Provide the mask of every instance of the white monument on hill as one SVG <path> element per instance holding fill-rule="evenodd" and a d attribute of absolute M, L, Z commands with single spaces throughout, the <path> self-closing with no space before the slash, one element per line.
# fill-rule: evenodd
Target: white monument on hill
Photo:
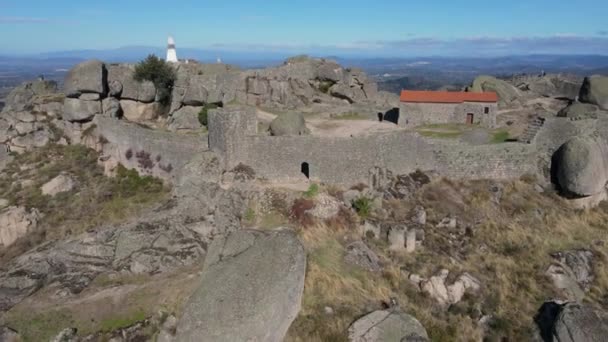
<path fill-rule="evenodd" d="M 175 46 L 175 42 L 172 36 L 169 36 L 168 39 L 167 53 L 166 60 L 167 62 L 176 63 L 178 62 L 176 50 Z"/>

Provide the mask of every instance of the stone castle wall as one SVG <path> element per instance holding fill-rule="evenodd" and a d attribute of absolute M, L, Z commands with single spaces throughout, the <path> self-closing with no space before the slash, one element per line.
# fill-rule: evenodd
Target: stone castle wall
<path fill-rule="evenodd" d="M 347 185 L 370 181 L 370 170 L 378 168 L 389 170 L 394 174 L 405 174 L 418 170 L 435 170 L 446 176 L 465 179 L 484 178 L 505 179 L 516 178 L 536 171 L 535 154 L 535 146 L 515 143 L 475 146 L 455 141 L 446 142 L 425 138 L 414 132 L 397 131 L 375 135 L 343 138 L 310 136 L 284 137 L 260 136 L 235 132 L 241 125 L 242 116 L 247 116 L 245 112 L 218 110 L 210 113 L 210 129 L 217 127 L 227 128 L 227 131 L 217 135 L 210 131 L 209 147 L 220 154 L 227 170 L 239 163 L 252 167 L 259 178 L 288 181 L 305 179 L 302 170 L 303 162 L 307 164 L 310 178 L 315 181 Z"/>
<path fill-rule="evenodd" d="M 94 121 L 96 134 L 102 142 L 101 147 L 101 157 L 115 165 L 119 163 L 130 169 L 136 169 L 141 175 L 152 175 L 173 183 L 177 171 L 181 169 L 197 154 L 207 149 L 207 138 L 200 135 L 182 135 L 144 128 L 136 124 L 97 115 Z"/>
<path fill-rule="evenodd" d="M 463 124 L 467 123 L 467 114 L 470 113 L 474 114 L 473 123 L 488 127 L 494 127 L 496 124 L 496 117 L 497 105 L 494 103 L 475 103 L 471 102 L 459 103 L 408 103 L 400 102 L 400 113 L 399 126 L 412 127 L 429 124 L 435 124 L 454 123 Z M 485 108 L 488 108 L 488 114 L 485 113 Z"/>

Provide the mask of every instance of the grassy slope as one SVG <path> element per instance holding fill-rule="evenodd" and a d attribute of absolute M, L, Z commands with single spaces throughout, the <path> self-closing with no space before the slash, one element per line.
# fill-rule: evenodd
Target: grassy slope
<path fill-rule="evenodd" d="M 359 238 L 353 226 L 319 224 L 300 229 L 300 234 L 309 254 L 303 309 L 290 329 L 288 341 L 346 341 L 346 331 L 350 323 L 367 312 L 378 309 L 392 297 L 397 298 L 402 308 L 416 317 L 425 325 L 433 341 L 463 341 L 478 340 L 482 332 L 476 324 L 481 314 L 492 314 L 495 318 L 490 334 L 490 341 L 499 341 L 502 337 L 514 341 L 529 340 L 534 331 L 533 317 L 544 300 L 555 298 L 557 294 L 544 273 L 551 261 L 550 253 L 567 249 L 588 248 L 594 251 L 596 280 L 587 296 L 589 302 L 606 305 L 605 295 L 608 290 L 608 249 L 602 242 L 608 231 L 608 205 L 587 212 L 570 209 L 563 200 L 552 194 L 538 194 L 532 185 L 521 181 L 504 183 L 503 197 L 497 205 L 492 199 L 489 181 L 467 182 L 439 181 L 426 186 L 413 201 L 394 201 L 385 204 L 394 209 L 396 222 L 403 222 L 411 208 L 419 204 L 427 208 L 429 221 L 423 246 L 411 255 L 390 254 L 385 243 L 381 241 L 368 241 L 371 248 L 387 261 L 383 272 L 375 274 L 354 268 L 343 263 L 346 241 Z M 479 296 L 466 295 L 463 301 L 447 310 L 440 308 L 432 299 L 417 291 L 402 274 L 401 269 L 427 277 L 434 275 L 440 268 L 447 268 L 454 277 L 466 270 L 482 281 L 483 287 Z M 445 215 L 456 215 L 462 228 L 454 233 L 434 227 Z M 333 308 L 335 312 L 332 316 L 324 312 L 325 305 Z"/>
<path fill-rule="evenodd" d="M 44 217 L 35 231 L 0 253 L 0 263 L 42 242 L 80 233 L 99 225 L 117 223 L 135 215 L 142 209 L 160 201 L 168 195 L 168 190 L 159 179 L 147 176 L 141 177 L 135 172 L 120 167 L 117 176 L 113 178 L 104 176 L 102 167 L 97 164 L 98 155 L 95 151 L 79 145 L 71 146 L 49 145 L 43 148 L 34 150 L 17 156 L 0 177 L 0 195 L 10 201 L 10 205 L 24 206 L 28 208 L 37 208 Z M 54 197 L 43 195 L 39 187 L 61 173 L 65 172 L 75 179 L 76 185 L 72 191 L 58 194 Z"/>

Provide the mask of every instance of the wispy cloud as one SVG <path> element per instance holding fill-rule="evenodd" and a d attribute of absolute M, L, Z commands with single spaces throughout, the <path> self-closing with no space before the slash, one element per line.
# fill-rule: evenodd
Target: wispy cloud
<path fill-rule="evenodd" d="M 7 16 L 0 16 L 0 24 L 8 24 L 12 23 L 16 24 L 31 23 L 47 23 L 51 22 L 51 20 L 47 18 L 29 17 Z"/>
<path fill-rule="evenodd" d="M 599 35 L 604 36 L 608 36 L 608 30 L 601 30 L 596 33 Z"/>
<path fill-rule="evenodd" d="M 213 48 L 232 50 L 303 52 L 312 52 L 323 51 L 324 53 L 357 52 L 373 54 L 378 53 L 400 55 L 499 55 L 526 54 L 608 54 L 608 36 L 582 36 L 566 33 L 562 33 L 549 36 L 526 36 L 506 37 L 474 36 L 451 39 L 445 39 L 434 37 L 412 37 L 405 35 L 403 40 L 388 40 L 360 41 L 329 44 L 270 43 L 254 44 L 214 44 Z"/>

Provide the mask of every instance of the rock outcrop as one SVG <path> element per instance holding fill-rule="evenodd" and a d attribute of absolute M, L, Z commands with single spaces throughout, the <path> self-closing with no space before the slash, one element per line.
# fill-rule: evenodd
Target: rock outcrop
<path fill-rule="evenodd" d="M 16 112 L 31 111 L 44 112 L 50 109 L 49 103 L 62 101 L 62 97 L 57 94 L 58 90 L 56 82 L 40 80 L 38 81 L 26 82 L 15 88 L 11 91 L 7 97 L 5 105 L 1 112 Z M 47 110 L 43 109 L 47 106 Z"/>
<path fill-rule="evenodd" d="M 112 64 L 107 67 L 108 71 L 108 75 L 107 79 L 109 91 L 109 95 L 115 98 L 119 99 L 136 101 L 146 103 L 154 102 L 156 95 L 156 89 L 153 83 L 149 81 L 145 81 L 139 82 L 134 79 L 134 65 L 124 64 Z"/>
<path fill-rule="evenodd" d="M 563 109 L 558 112 L 557 117 L 578 118 L 586 118 L 584 119 L 592 118 L 596 118 L 598 113 L 598 108 L 596 105 L 584 103 L 576 102 Z"/>
<path fill-rule="evenodd" d="M 202 127 L 198 117 L 200 110 L 201 112 L 202 107 L 184 106 L 177 111 L 173 113 L 169 121 L 169 126 L 168 126 L 171 131 L 189 131 L 196 130 Z"/>
<path fill-rule="evenodd" d="M 428 341 L 428 336 L 426 331 L 420 322 L 413 317 L 397 310 L 393 309 L 389 310 L 381 310 L 372 312 L 356 321 L 349 327 L 348 332 L 349 341 L 354 342 L 378 342 L 401 341 L 412 341 L 421 342 Z"/>
<path fill-rule="evenodd" d="M 103 62 L 96 60 L 90 60 L 79 64 L 69 71 L 64 81 L 64 91 L 67 97 L 76 98 L 85 93 L 90 93 L 102 95 L 105 95 L 107 90 L 107 70 L 105 65 Z"/>
<path fill-rule="evenodd" d="M 64 174 L 59 175 L 43 185 L 41 188 L 41 192 L 45 195 L 54 196 L 60 193 L 65 192 L 71 191 L 74 187 L 75 183 L 72 177 L 68 175 Z"/>
<path fill-rule="evenodd" d="M 476 92 L 495 92 L 498 94 L 499 100 L 498 104 L 499 108 L 507 108 L 521 106 L 521 95 L 518 89 L 509 83 L 491 76 L 478 76 L 474 81 L 472 86 L 470 88 L 471 91 Z"/>
<path fill-rule="evenodd" d="M 607 181 L 608 181 L 606 157 L 608 154 L 608 150 L 602 141 L 596 138 L 584 137 L 575 137 L 564 144 L 558 151 L 555 159 L 557 174 L 557 180 L 562 191 L 572 195 L 583 197 L 595 195 L 603 191 Z"/>
<path fill-rule="evenodd" d="M 304 118 L 302 114 L 298 113 L 289 112 L 280 115 L 275 118 L 270 124 L 269 130 L 271 135 L 276 136 L 290 136 L 305 135 L 310 133 L 309 129 L 306 127 L 306 123 Z"/>
<path fill-rule="evenodd" d="M 593 263 L 594 254 L 588 250 L 572 250 L 570 251 L 565 251 L 552 254 L 553 262 L 548 268 L 546 273 L 551 279 L 555 287 L 563 293 L 564 299 L 581 303 L 585 296 L 585 292 L 589 290 L 591 284 L 594 278 Z"/>
<path fill-rule="evenodd" d="M 39 213 L 36 209 L 28 210 L 23 207 L 17 207 L 13 206 L 0 210 L 0 245 L 5 247 L 11 245 L 18 239 L 24 236 L 37 227 L 38 222 L 41 218 Z"/>
<path fill-rule="evenodd" d="M 294 233 L 287 231 L 262 232 L 258 231 L 239 231 L 223 237 L 217 237 L 213 242 L 206 257 L 199 290 L 193 295 L 178 324 L 176 337 L 177 341 L 282 341 L 289 327 L 299 312 L 304 285 L 304 277 L 306 266 L 306 253 Z"/>
<path fill-rule="evenodd" d="M 592 76 L 586 77 L 580 90 L 579 97 L 579 101 L 592 104 L 599 106 L 602 110 L 608 110 L 608 77 L 596 75 Z"/>
<path fill-rule="evenodd" d="M 584 304 L 571 303 L 561 304 L 553 302 L 546 302 L 541 308 L 535 320 L 538 325 L 542 339 L 546 342 L 558 341 L 561 342 L 589 342 L 604 341 L 608 335 L 608 313 L 596 310 Z"/>
<path fill-rule="evenodd" d="M 583 81 L 577 77 L 568 75 L 562 75 L 550 74 L 552 75 L 538 76 L 530 76 L 518 83 L 515 87 L 532 92 L 537 96 L 557 98 L 563 98 L 573 100 L 578 96 Z"/>

